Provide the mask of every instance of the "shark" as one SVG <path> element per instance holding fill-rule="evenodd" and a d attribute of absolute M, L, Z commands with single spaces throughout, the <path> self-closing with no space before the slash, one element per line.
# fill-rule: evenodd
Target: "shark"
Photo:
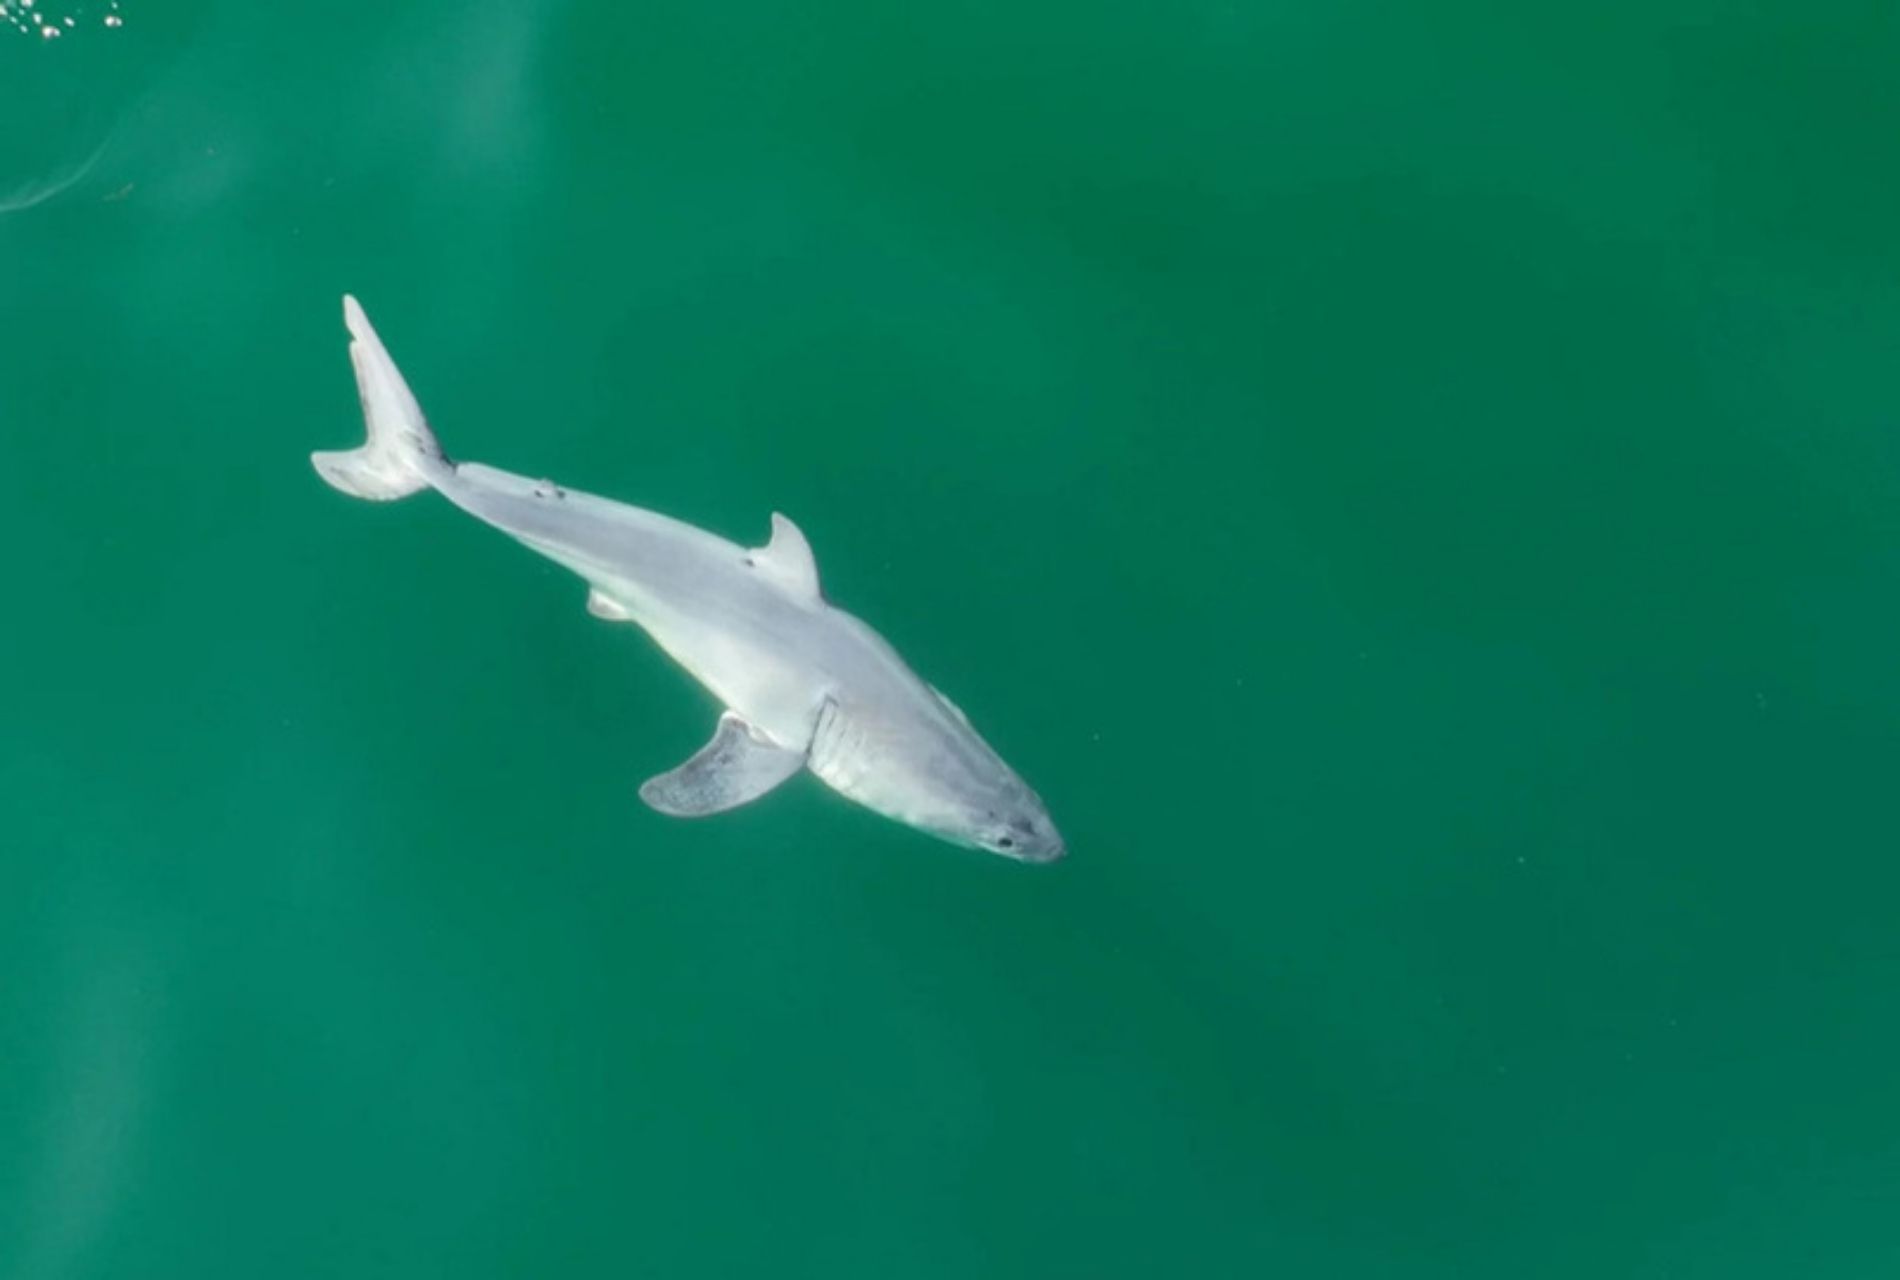
<path fill-rule="evenodd" d="M 954 702 L 916 674 L 877 631 L 825 599 L 811 547 L 796 523 L 774 512 L 767 544 L 749 548 L 657 512 L 473 462 L 456 462 L 444 452 L 405 379 L 356 298 L 344 297 L 344 318 L 367 437 L 356 449 L 312 453 L 314 470 L 330 486 L 356 498 L 387 502 L 431 489 L 465 512 L 576 574 L 587 583 L 586 610 L 600 620 L 637 625 L 724 707 L 709 742 L 681 765 L 646 780 L 638 794 L 655 811 L 680 818 L 714 815 L 757 800 L 804 770 L 858 805 L 941 839 L 1033 864 L 1063 858 L 1067 848 L 1042 800 L 984 739 Z"/>

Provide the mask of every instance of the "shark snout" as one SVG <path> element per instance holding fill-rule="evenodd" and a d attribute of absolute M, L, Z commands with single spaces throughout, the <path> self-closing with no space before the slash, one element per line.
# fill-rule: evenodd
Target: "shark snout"
<path fill-rule="evenodd" d="M 1066 845 L 1058 834 L 1048 838 L 1046 842 L 1038 845 L 1025 847 L 1021 855 L 1022 861 L 1036 863 L 1047 863 L 1059 860 L 1066 856 Z"/>
<path fill-rule="evenodd" d="M 1007 834 L 996 842 L 996 851 L 1025 862 L 1046 863 L 1061 859 L 1066 853 L 1066 843 L 1045 812 L 1015 818 L 1009 821 Z"/>

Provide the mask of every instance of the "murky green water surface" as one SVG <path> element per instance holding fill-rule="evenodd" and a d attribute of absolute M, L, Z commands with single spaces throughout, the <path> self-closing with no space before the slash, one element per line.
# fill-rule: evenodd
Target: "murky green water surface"
<path fill-rule="evenodd" d="M 1900 24 L 1891 5 L 1664 4 L 1543 13 L 1497 4 L 895 5 L 495 0 L 335 6 L 41 2 L 0 24 L 0 564 L 0 1277 L 827 1276 L 1872 1277 L 1897 1266 L 1900 743 Z M 810 534 L 831 597 L 876 624 L 1038 784 L 1073 845 L 1067 863 L 1028 869 L 931 843 L 803 783 L 724 819 L 684 825 L 647 812 L 634 788 L 701 745 L 718 709 L 645 641 L 585 617 L 579 583 L 432 499 L 372 508 L 326 490 L 304 459 L 359 432 L 337 306 L 345 289 L 361 293 L 454 452 L 648 505 L 750 542 L 782 508 Z"/>

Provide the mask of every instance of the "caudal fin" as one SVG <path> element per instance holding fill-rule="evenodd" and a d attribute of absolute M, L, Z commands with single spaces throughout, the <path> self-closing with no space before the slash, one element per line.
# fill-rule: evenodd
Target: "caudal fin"
<path fill-rule="evenodd" d="M 350 350 L 368 433 L 367 443 L 353 450 L 313 453 L 310 458 L 319 475 L 333 487 L 359 498 L 386 501 L 408 496 L 428 486 L 432 475 L 450 466 L 413 395 L 355 297 L 344 296 L 345 323 L 352 336 Z"/>

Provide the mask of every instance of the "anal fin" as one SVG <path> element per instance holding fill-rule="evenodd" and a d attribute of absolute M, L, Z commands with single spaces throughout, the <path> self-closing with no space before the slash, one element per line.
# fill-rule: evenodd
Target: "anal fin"
<path fill-rule="evenodd" d="M 640 797 L 655 810 L 672 816 L 697 817 L 723 812 L 757 799 L 784 782 L 805 763 L 805 753 L 786 750 L 763 740 L 743 718 L 728 710 L 722 715 L 712 741 L 682 765 L 641 785 Z"/>

